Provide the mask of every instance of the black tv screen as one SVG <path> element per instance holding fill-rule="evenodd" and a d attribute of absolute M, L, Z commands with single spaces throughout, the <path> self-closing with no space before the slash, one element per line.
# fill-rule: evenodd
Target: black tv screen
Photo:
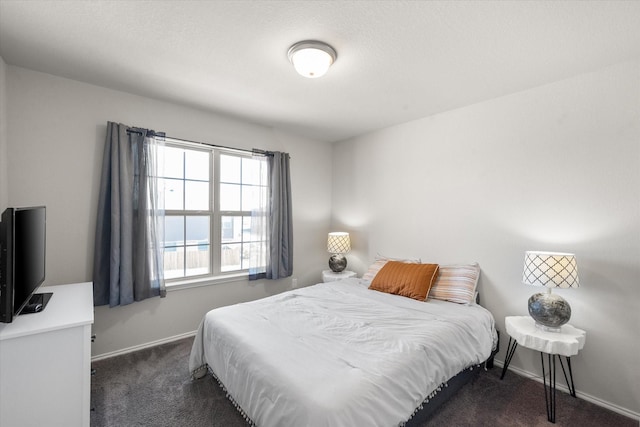
<path fill-rule="evenodd" d="M 0 239 L 1 250 L 0 275 L 0 321 L 7 323 L 12 321 L 14 316 L 18 315 L 29 302 L 32 296 L 45 279 L 46 225 L 46 209 L 43 205 L 38 207 L 18 208 L 7 208 L 2 215 Z"/>

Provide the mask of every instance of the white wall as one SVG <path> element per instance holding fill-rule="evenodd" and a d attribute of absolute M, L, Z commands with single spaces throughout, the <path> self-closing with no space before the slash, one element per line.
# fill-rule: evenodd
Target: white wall
<path fill-rule="evenodd" d="M 299 286 L 317 283 L 327 259 L 324 249 L 330 218 L 330 180 L 331 146 L 291 135 L 264 127 L 205 112 L 111 90 L 24 69 L 7 66 L 8 107 L 7 111 L 8 171 L 8 204 L 12 206 L 47 205 L 47 286 L 92 280 L 93 246 L 99 182 L 107 120 L 164 131 L 170 136 L 243 148 L 259 148 L 289 152 L 291 156 L 291 174 L 293 198 L 294 244 L 294 277 L 299 278 Z M 94 332 L 99 337 L 91 349 L 95 356 L 194 331 L 206 311 L 215 307 L 258 298 L 286 290 L 290 285 L 291 279 L 277 281 L 237 282 L 170 292 L 165 299 L 156 298 L 117 308 L 98 307 L 95 312 Z"/>
<path fill-rule="evenodd" d="M 6 133 L 7 111 L 7 98 L 6 71 L 7 67 L 1 56 L 0 59 L 0 212 L 3 212 L 8 205 L 8 182 L 7 159 L 7 138 Z"/>
<path fill-rule="evenodd" d="M 586 348 L 571 360 L 578 393 L 638 416 L 640 412 L 640 370 L 637 363 L 640 352 L 640 190 L 640 61 L 635 61 L 383 130 L 334 145 L 334 176 L 340 177 L 333 185 L 333 228 L 351 232 L 353 250 L 349 256 L 350 268 L 363 273 L 377 251 L 390 256 L 421 257 L 423 261 L 441 263 L 478 261 L 482 268 L 481 301 L 494 315 L 503 340 L 498 358 L 503 360 L 508 337 L 504 331 L 504 316 L 527 315 L 527 298 L 540 289 L 520 284 L 525 250 L 567 251 L 576 253 L 582 287 L 558 291 L 573 307 L 572 325 L 587 330 Z M 527 348 L 518 348 L 511 366 L 540 375 L 540 356 Z"/>

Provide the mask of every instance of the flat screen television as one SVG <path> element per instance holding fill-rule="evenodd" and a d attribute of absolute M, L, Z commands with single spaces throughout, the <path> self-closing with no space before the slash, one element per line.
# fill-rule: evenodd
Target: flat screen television
<path fill-rule="evenodd" d="M 41 294 L 34 295 L 36 291 L 45 280 L 46 226 L 46 208 L 42 206 L 19 208 L 8 208 L 2 213 L 0 225 L 0 322 L 9 323 L 29 305 L 36 311 L 42 310 L 46 304 Z M 38 296 L 41 300 L 38 304 Z"/>

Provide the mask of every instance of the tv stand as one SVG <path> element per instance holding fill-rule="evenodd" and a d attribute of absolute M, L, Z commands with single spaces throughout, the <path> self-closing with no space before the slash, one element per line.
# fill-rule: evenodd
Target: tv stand
<path fill-rule="evenodd" d="M 53 294 L 52 291 L 48 293 L 39 293 L 32 295 L 28 303 L 24 307 L 19 314 L 28 314 L 37 313 L 43 311 L 49 302 Z"/>
<path fill-rule="evenodd" d="M 32 315 L 17 316 L 12 323 L 0 324 L 0 426 L 38 427 L 43 426 L 90 427 L 90 417 L 91 329 L 94 317 L 93 310 L 93 288 L 91 282 L 75 284 L 43 287 L 42 291 L 46 290 L 53 294 L 45 311 Z"/>

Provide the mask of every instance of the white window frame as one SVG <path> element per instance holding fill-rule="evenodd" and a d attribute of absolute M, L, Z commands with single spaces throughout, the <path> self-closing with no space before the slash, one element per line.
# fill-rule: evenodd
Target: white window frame
<path fill-rule="evenodd" d="M 210 248 L 210 273 L 185 277 L 165 279 L 165 284 L 167 291 L 204 286 L 221 283 L 247 280 L 249 272 L 248 268 L 229 272 L 221 272 L 221 263 L 222 232 L 221 221 L 222 217 L 239 215 L 250 216 L 252 212 L 242 211 L 219 211 L 220 201 L 220 154 L 252 159 L 252 154 L 241 150 L 237 150 L 178 140 L 170 138 L 165 138 L 165 146 L 174 147 L 190 150 L 209 152 L 209 207 L 208 211 L 186 210 L 165 210 L 165 215 L 188 216 L 209 216 L 210 220 L 209 234 Z"/>

